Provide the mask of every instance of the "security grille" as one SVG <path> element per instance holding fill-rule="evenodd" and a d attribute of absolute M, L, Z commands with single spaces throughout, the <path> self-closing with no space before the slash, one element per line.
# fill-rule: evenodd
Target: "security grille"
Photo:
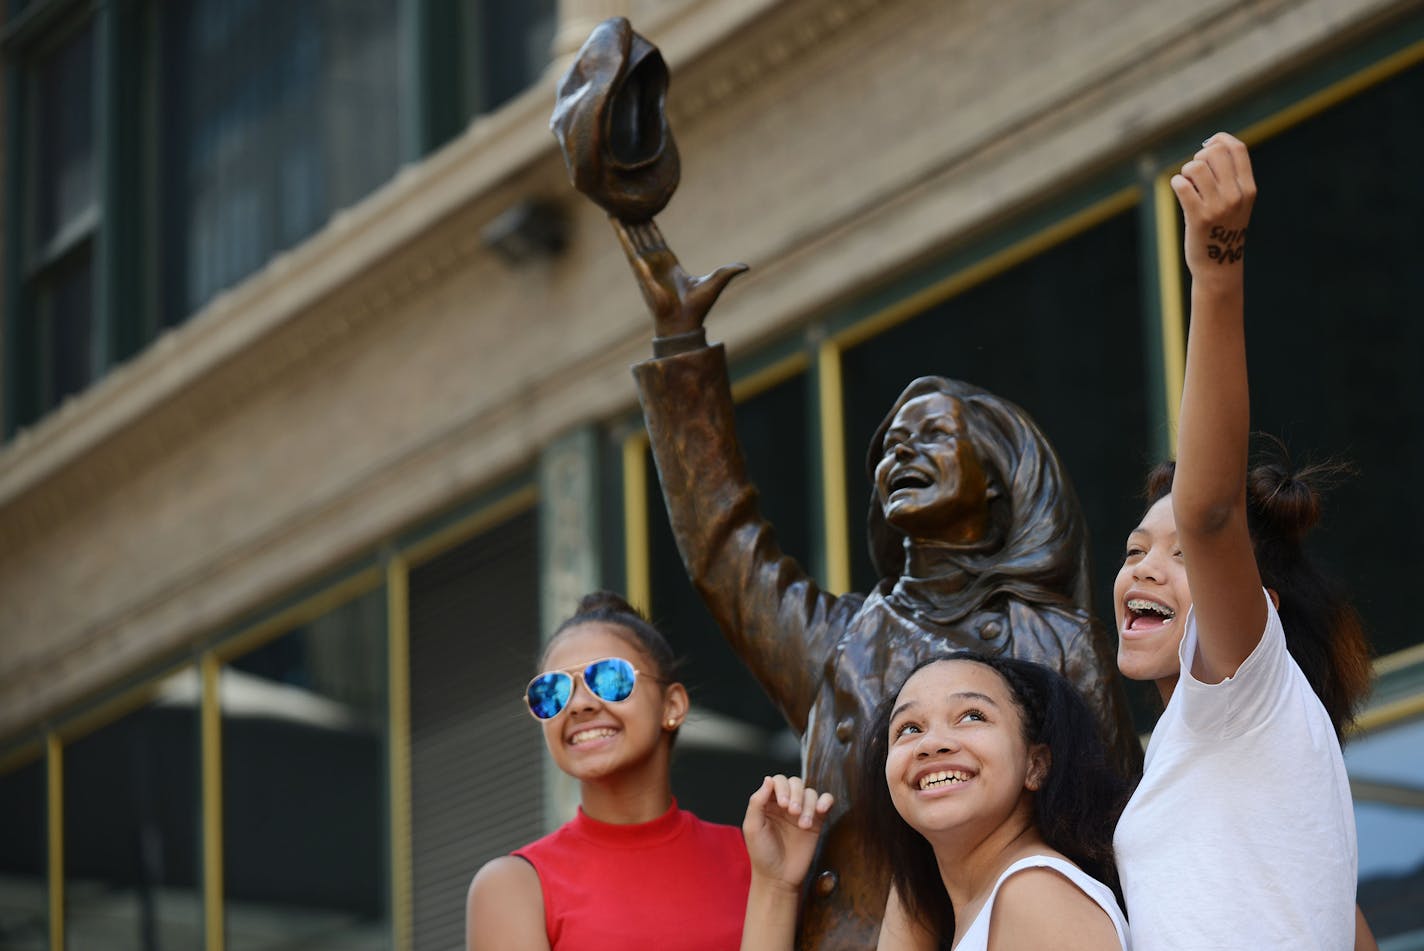
<path fill-rule="evenodd" d="M 543 745 L 540 733 L 520 703 L 520 691 L 531 675 L 539 645 L 537 527 L 533 510 L 517 516 L 412 570 L 410 578 L 410 650 L 414 948 L 418 951 L 446 951 L 463 946 L 465 898 L 472 875 L 486 860 L 530 842 L 541 834 Z"/>

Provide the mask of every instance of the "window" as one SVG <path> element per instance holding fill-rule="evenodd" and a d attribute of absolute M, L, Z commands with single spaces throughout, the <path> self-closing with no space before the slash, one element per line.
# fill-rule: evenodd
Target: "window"
<path fill-rule="evenodd" d="M 422 149 L 433 150 L 460 133 L 474 117 L 495 110 L 537 80 L 550 60 L 557 21 L 557 0 L 522 0 L 513 3 L 496 0 L 425 0 L 417 5 L 425 67 L 420 74 L 427 90 L 421 95 Z"/>
<path fill-rule="evenodd" d="M 64 745 L 62 777 L 65 944 L 69 951 L 134 951 L 154 947 L 201 947 L 204 921 L 199 877 L 200 779 L 198 722 L 199 684 L 196 672 L 190 668 L 145 689 L 144 703 L 132 711 Z"/>
<path fill-rule="evenodd" d="M 389 180 L 399 167 L 452 138 L 476 115 L 493 110 L 537 79 L 548 62 L 557 16 L 555 0 L 310 0 L 151 0 L 106 4 L 49 0 L 9 41 L 6 86 L 14 112 L 7 131 L 3 166 L 15 214 L 5 216 L 4 435 L 31 424 L 209 302 L 317 232 L 341 209 L 352 205 Z"/>
<path fill-rule="evenodd" d="M 395 0 L 350 0 L 298 3 L 281 0 L 172 0 L 157 6 L 162 55 L 161 168 L 163 322 L 169 326 L 183 321 L 215 295 L 260 268 L 270 258 L 316 232 L 337 209 L 351 205 L 390 177 L 404 158 L 401 138 L 403 102 L 399 5 Z"/>
<path fill-rule="evenodd" d="M 22 419 L 32 419 L 86 387 L 95 375 L 100 355 L 94 291 L 94 254 L 99 218 L 95 121 L 95 31 L 93 19 L 70 25 L 47 47 L 34 51 L 21 69 L 24 91 L 22 128 L 31 145 L 26 153 L 32 168 L 33 189 L 17 217 L 23 224 L 19 233 L 12 227 L 8 241 L 21 250 L 17 273 L 22 276 L 11 293 L 22 302 L 10 326 L 22 357 L 13 360 L 13 379 L 6 403 Z"/>
<path fill-rule="evenodd" d="M 0 852 L 0 946 L 15 951 L 43 951 L 49 943 L 46 843 L 46 764 L 44 758 L 31 756 L 19 762 L 0 765 L 0 838 L 6 845 Z"/>
<path fill-rule="evenodd" d="M 272 951 L 297 945 L 315 951 L 387 948 L 389 940 L 386 778 L 387 674 L 384 588 L 332 609 L 323 616 L 231 661 L 220 677 L 224 889 L 226 946 L 231 951 Z"/>

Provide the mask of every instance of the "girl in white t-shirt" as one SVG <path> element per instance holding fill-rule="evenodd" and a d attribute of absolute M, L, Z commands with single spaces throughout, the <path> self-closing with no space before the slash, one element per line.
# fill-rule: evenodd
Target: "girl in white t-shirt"
<path fill-rule="evenodd" d="M 950 947 L 965 951 L 1056 948 L 1071 951 L 1128 951 L 1127 926 L 1113 891 L 1112 828 L 1126 788 L 1109 762 L 1092 713 L 1076 690 L 1056 672 L 1031 662 L 962 652 L 924 663 L 881 705 L 864 738 L 864 767 L 854 790 L 866 828 L 861 829 L 868 859 L 879 860 L 895 889 L 881 932 L 880 948 Z M 791 949 L 798 898 L 831 797 L 805 788 L 799 778 L 768 778 L 750 800 L 744 828 L 753 870 L 742 949 Z"/>
<path fill-rule="evenodd" d="M 1319 501 L 1309 484 L 1280 464 L 1248 468 L 1249 409 L 1244 337 L 1242 255 L 1256 189 L 1246 148 L 1239 140 L 1219 132 L 1171 180 L 1186 220 L 1185 255 L 1192 277 L 1192 309 L 1175 469 L 1161 468 L 1150 481 L 1150 507 L 1127 541 L 1125 560 L 1114 585 L 1120 671 L 1129 678 L 1155 681 L 1166 706 L 1147 750 L 1143 776 L 1122 816 L 1115 838 L 1118 867 L 1137 951 L 1161 949 L 1347 949 L 1374 945 L 1355 907 L 1357 860 L 1353 811 L 1338 739 L 1369 683 L 1368 653 L 1357 616 L 1309 564 L 1300 541 L 1319 515 Z"/>

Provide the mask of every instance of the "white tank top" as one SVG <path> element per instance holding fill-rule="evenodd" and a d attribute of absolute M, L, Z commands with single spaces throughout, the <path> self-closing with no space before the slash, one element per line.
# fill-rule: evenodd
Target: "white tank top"
<path fill-rule="evenodd" d="M 1036 855 L 1016 861 L 1000 875 L 987 901 L 959 942 L 954 947 L 954 951 L 987 951 L 992 910 L 999 889 L 1008 878 L 1022 870 L 1039 867 L 1049 868 L 1065 877 L 1082 891 L 1108 914 L 1116 931 L 1121 951 L 1129 951 L 1128 925 L 1110 888 L 1067 861 L 1056 857 Z"/>

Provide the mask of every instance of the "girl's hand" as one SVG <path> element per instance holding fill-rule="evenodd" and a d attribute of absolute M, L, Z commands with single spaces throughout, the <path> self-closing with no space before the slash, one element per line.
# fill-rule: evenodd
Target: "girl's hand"
<path fill-rule="evenodd" d="M 1185 257 L 1195 283 L 1241 283 L 1242 266 L 1248 225 L 1257 190 L 1246 146 L 1238 138 L 1220 131 L 1205 141 L 1202 147 L 1171 181 L 1185 217 Z"/>
<path fill-rule="evenodd" d="M 809 869 L 824 820 L 835 800 L 830 793 L 819 793 L 805 785 L 801 777 L 778 776 L 765 778 L 763 784 L 750 798 L 743 829 L 754 876 L 769 884 L 780 885 L 797 892 Z"/>
<path fill-rule="evenodd" d="M 1192 273 L 1191 310 L 1171 500 L 1178 545 L 1182 552 L 1198 638 L 1190 670 L 1199 681 L 1215 684 L 1233 676 L 1259 643 L 1269 617 L 1247 519 L 1246 481 L 1250 420 L 1244 321 L 1244 247 L 1257 187 L 1244 144 L 1226 133 L 1214 134 L 1171 181 L 1186 218 L 1185 257 Z"/>

